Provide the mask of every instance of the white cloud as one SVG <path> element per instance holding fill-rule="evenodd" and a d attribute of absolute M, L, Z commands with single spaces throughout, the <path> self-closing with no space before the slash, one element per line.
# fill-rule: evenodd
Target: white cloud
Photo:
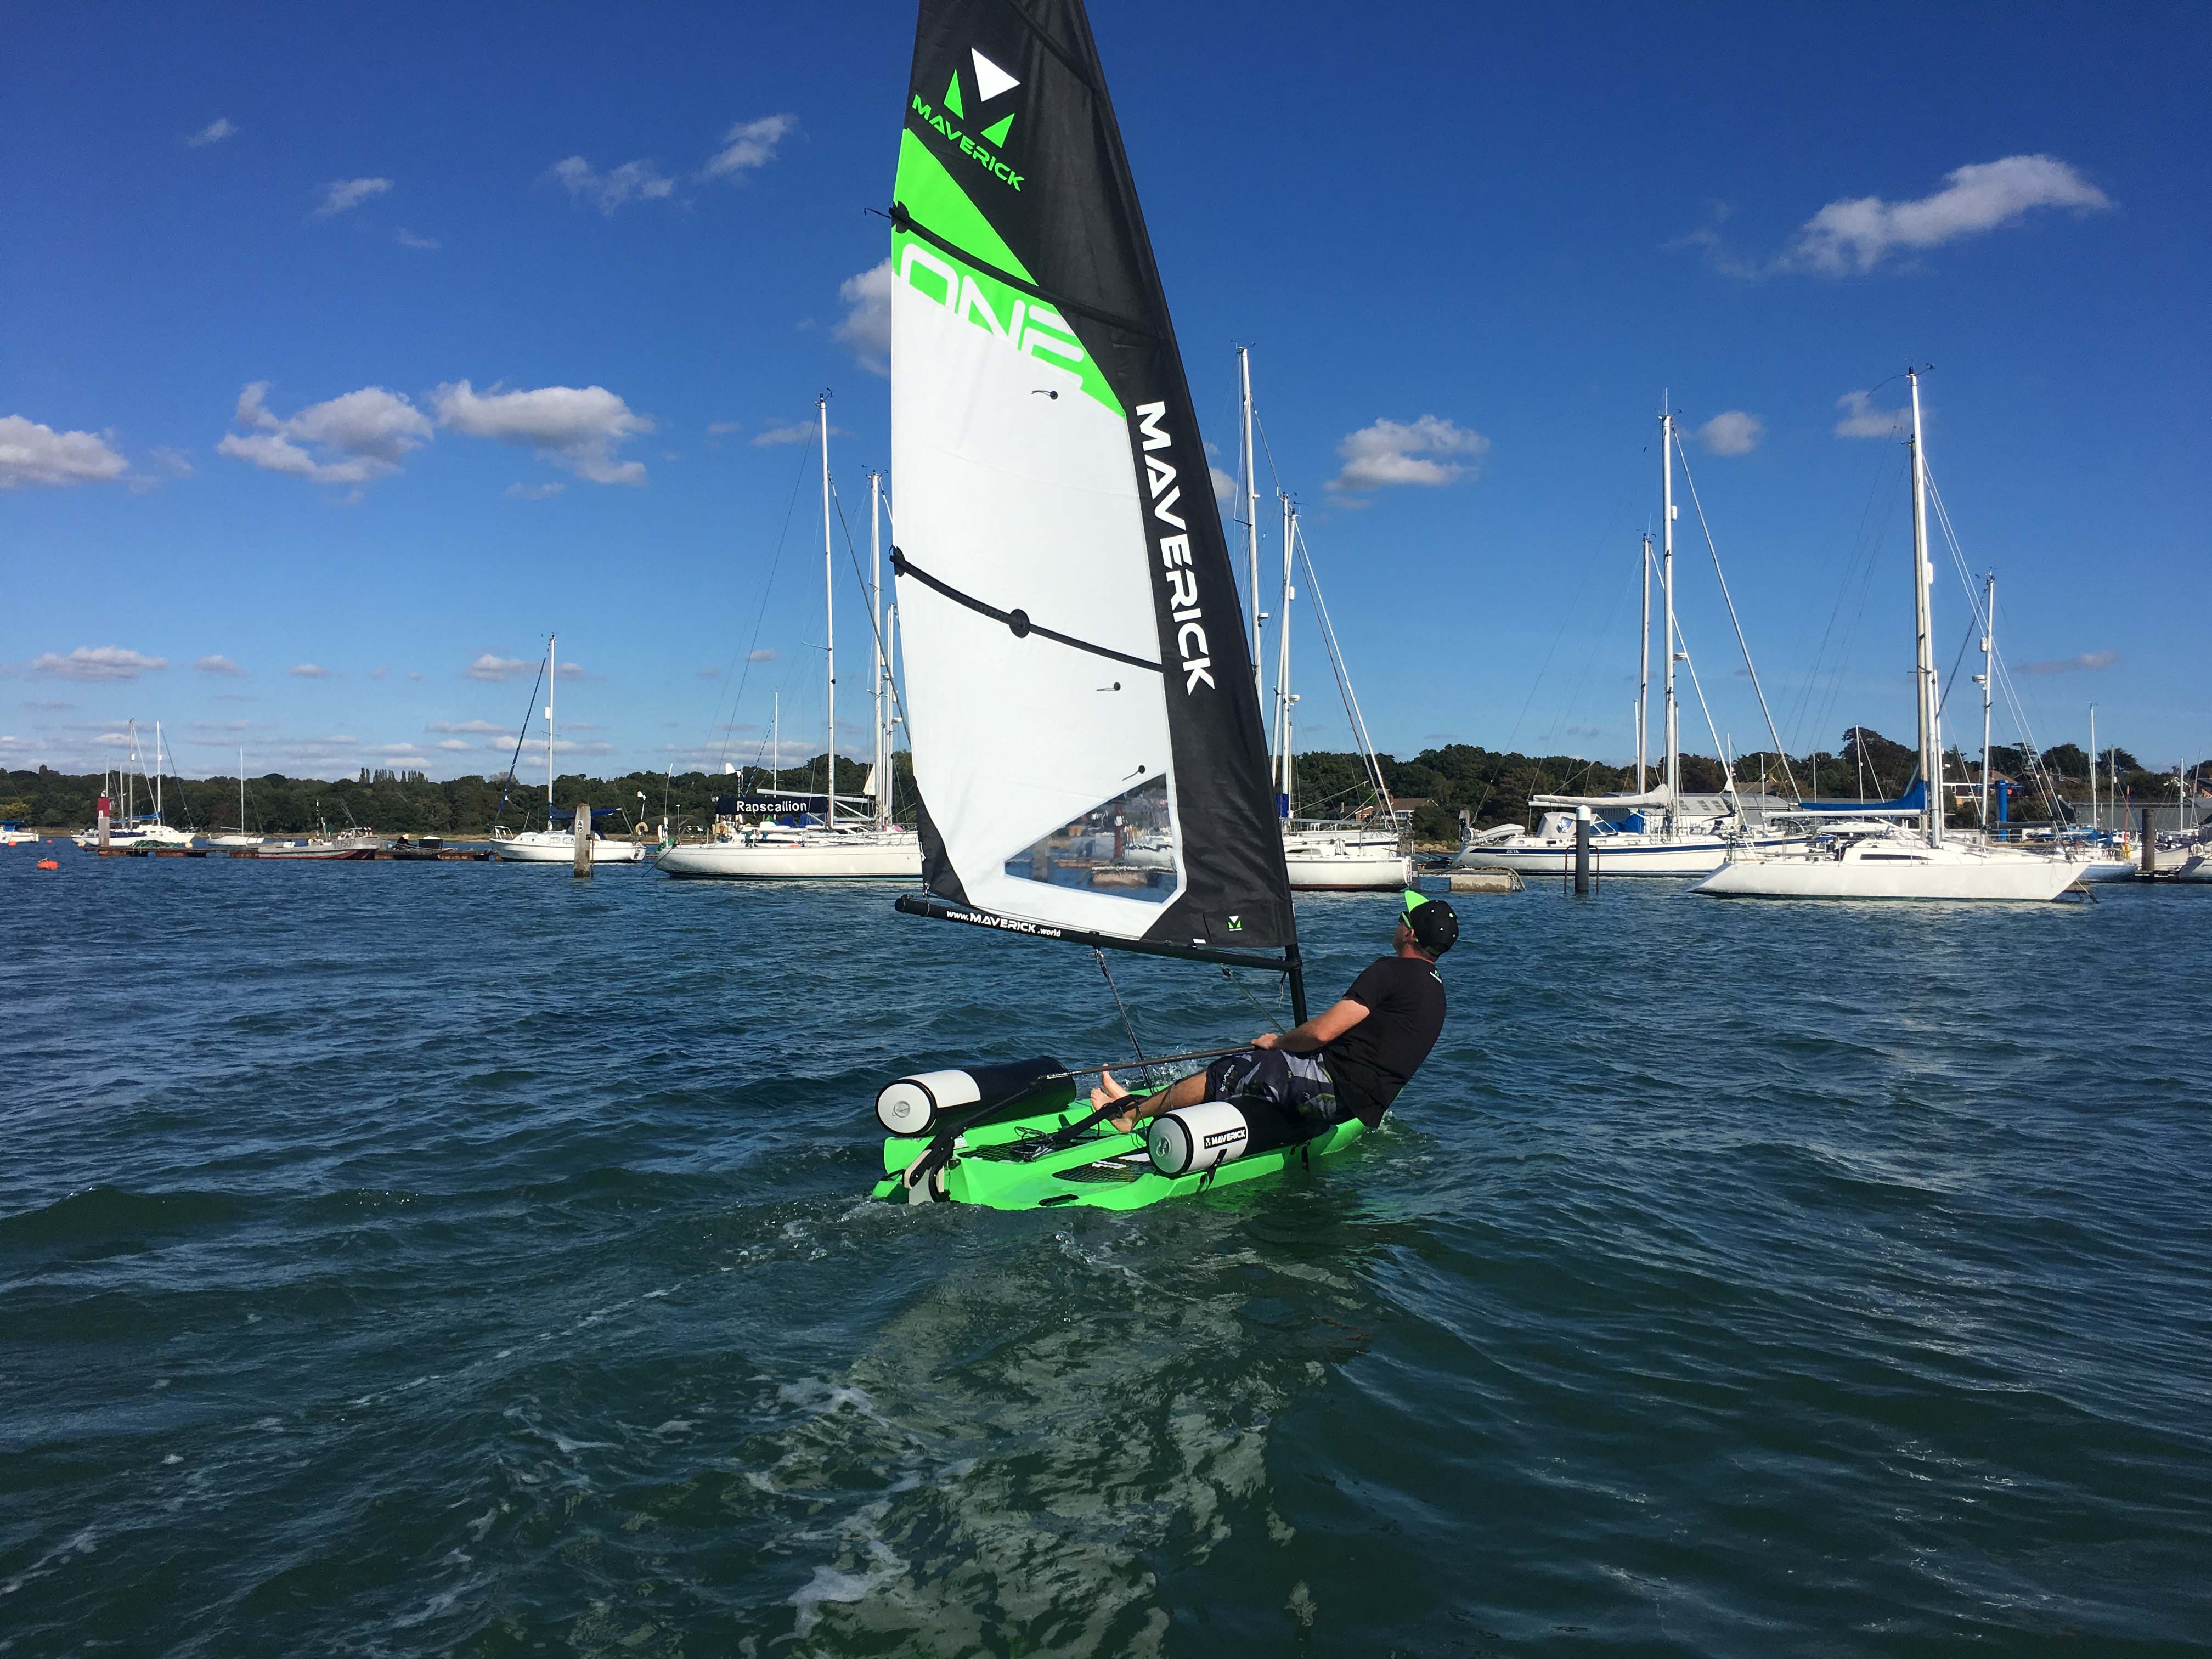
<path fill-rule="evenodd" d="M 324 199 L 314 210 L 313 217 L 329 218 L 349 210 L 365 201 L 389 191 L 393 188 L 393 181 L 385 178 L 362 178 L 336 181 L 326 186 Z"/>
<path fill-rule="evenodd" d="M 27 666 L 31 675 L 81 681 L 133 681 L 146 672 L 167 669 L 167 659 L 112 646 L 101 647 L 77 647 L 65 656 L 50 653 L 34 658 Z"/>
<path fill-rule="evenodd" d="M 266 470 L 321 483 L 362 485 L 398 472 L 404 455 L 433 437 L 432 422 L 403 394 L 371 386 L 303 409 L 287 420 L 276 416 L 265 407 L 266 381 L 249 384 L 240 393 L 234 418 L 250 433 L 225 434 L 217 451 Z M 315 445 L 325 453 L 322 459 L 300 447 L 301 442 Z"/>
<path fill-rule="evenodd" d="M 1333 491 L 1361 490 L 1391 485 L 1443 486 L 1478 469 L 1491 444 L 1483 434 L 1431 414 L 1407 423 L 1382 418 L 1346 436 L 1337 447 L 1345 467 L 1326 487 Z"/>
<path fill-rule="evenodd" d="M 1741 410 L 1728 410 L 1717 415 L 1697 428 L 1697 435 L 1708 452 L 1719 456 L 1740 456 L 1749 453 L 1756 447 L 1764 433 L 1764 423 L 1759 418 Z"/>
<path fill-rule="evenodd" d="M 149 462 L 170 477 L 184 477 L 192 473 L 194 469 L 189 459 L 180 451 L 170 447 L 156 447 L 149 453 Z"/>
<path fill-rule="evenodd" d="M 0 416 L 0 490 L 27 483 L 65 487 L 89 482 L 104 482 L 118 478 L 127 470 L 128 462 L 111 447 L 104 436 L 83 431 L 57 432 L 22 416 Z"/>
<path fill-rule="evenodd" d="M 2111 199 L 2067 163 L 2045 155 L 2020 155 L 1956 168 L 1945 176 L 1944 187 L 1920 199 L 1891 203 L 1875 196 L 1830 202 L 1802 226 L 1780 259 L 1781 268 L 1834 276 L 1869 272 L 1895 251 L 1924 249 L 2013 225 L 2038 208 L 2069 208 L 2081 214 L 2112 210 Z"/>
<path fill-rule="evenodd" d="M 616 462 L 612 447 L 632 435 L 653 431 L 654 422 L 629 410 L 623 399 L 601 386 L 578 388 L 562 386 L 477 394 L 467 380 L 438 387 L 430 396 L 441 423 L 465 434 L 535 447 L 543 457 L 566 466 L 588 482 L 643 485 L 647 475 L 641 461 Z"/>
<path fill-rule="evenodd" d="M 710 436 L 722 436 L 732 434 L 741 430 L 743 423 L 736 422 L 710 422 L 705 429 Z"/>
<path fill-rule="evenodd" d="M 709 679 L 714 679 L 721 677 L 722 671 L 719 666 L 709 665 L 696 671 L 696 678 Z"/>
<path fill-rule="evenodd" d="M 2101 671 L 2115 665 L 2119 659 L 2119 653 L 2115 650 L 2105 649 L 2086 653 L 2071 658 L 2022 664 L 2015 671 L 2024 674 L 2042 675 Z"/>
<path fill-rule="evenodd" d="M 369 676 L 373 680 L 382 681 L 387 678 L 391 671 L 389 665 L 380 665 L 372 668 L 369 672 Z"/>
<path fill-rule="evenodd" d="M 197 671 L 206 674 L 241 678 L 246 677 L 246 672 L 232 659 L 224 655 L 210 654 L 197 659 L 193 665 Z"/>
<path fill-rule="evenodd" d="M 239 130 L 235 125 L 226 118 L 220 118 L 185 138 L 185 143 L 189 146 L 198 148 L 216 144 L 234 135 Z"/>
<path fill-rule="evenodd" d="M 750 652 L 747 658 L 748 662 L 763 662 L 777 660 L 778 652 L 773 648 L 760 648 Z"/>
<path fill-rule="evenodd" d="M 1871 406 L 1871 393 L 1864 389 L 1847 392 L 1837 400 L 1837 406 L 1846 412 L 1832 428 L 1838 436 L 1854 438 L 1887 438 L 1902 432 L 1906 417 L 1905 410 L 1881 410 Z"/>
<path fill-rule="evenodd" d="M 503 682 L 520 672 L 534 668 L 534 660 L 502 658 L 485 652 L 463 671 L 465 677 L 482 681 Z"/>
<path fill-rule="evenodd" d="M 818 427 L 814 422 L 797 422 L 784 425 L 773 426 L 750 439 L 751 444 L 756 447 L 770 447 L 812 441 L 817 437 Z"/>
<path fill-rule="evenodd" d="M 872 372 L 888 376 L 890 330 L 891 266 L 889 258 L 842 282 L 839 297 L 847 307 L 846 316 L 832 329 L 833 337 L 851 349 L 860 364 Z"/>
<path fill-rule="evenodd" d="M 314 663 L 302 663 L 287 669 L 288 674 L 295 678 L 317 679 L 331 678 L 331 671 Z"/>
<path fill-rule="evenodd" d="M 629 161 L 601 173 L 580 155 L 573 155 L 552 165 L 548 173 L 568 190 L 572 200 L 594 205 L 604 216 L 611 216 L 629 202 L 665 199 L 673 192 L 674 180 L 658 173 L 651 161 L 641 160 Z"/>
<path fill-rule="evenodd" d="M 476 734 L 507 737 L 514 735 L 512 730 L 495 723 L 479 719 L 461 721 L 433 721 L 424 728 L 430 732 L 458 734 Z"/>
<path fill-rule="evenodd" d="M 1218 507 L 1227 507 L 1238 498 L 1239 490 L 1237 480 L 1218 465 L 1210 465 L 1209 470 L 1213 494 Z"/>
<path fill-rule="evenodd" d="M 399 228 L 395 232 L 395 240 L 402 246 L 416 251 L 438 251 L 442 245 L 437 240 L 420 234 L 404 228 Z"/>
<path fill-rule="evenodd" d="M 471 749 L 471 745 L 465 740 L 458 738 L 447 738 L 440 742 L 436 746 L 440 750 L 453 751 L 464 751 Z"/>
<path fill-rule="evenodd" d="M 532 501 L 549 499 L 563 492 L 567 487 L 562 481 L 551 481 L 534 485 L 528 485 L 519 482 L 510 484 L 504 492 L 507 496 L 517 499 Z"/>
<path fill-rule="evenodd" d="M 721 149 L 706 162 L 697 176 L 702 182 L 737 176 L 764 166 L 773 159 L 779 143 L 796 125 L 796 118 L 789 114 L 776 114 L 733 125 L 724 135 Z"/>
<path fill-rule="evenodd" d="M 587 672 L 580 663 L 573 661 L 562 661 L 556 668 L 556 679 L 574 682 L 603 680 L 605 676 Z M 568 722 L 573 727 L 578 723 Z"/>

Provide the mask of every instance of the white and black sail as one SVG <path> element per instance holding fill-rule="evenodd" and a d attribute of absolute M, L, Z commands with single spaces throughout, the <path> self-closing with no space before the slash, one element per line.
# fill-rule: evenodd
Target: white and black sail
<path fill-rule="evenodd" d="M 939 899 L 1021 923 L 1152 946 L 1295 950 L 1294 923 L 1240 607 L 1185 374 L 1097 51 L 1080 0 L 923 0 L 891 214 L 892 410 L 897 570 L 908 711 L 928 886 Z"/>

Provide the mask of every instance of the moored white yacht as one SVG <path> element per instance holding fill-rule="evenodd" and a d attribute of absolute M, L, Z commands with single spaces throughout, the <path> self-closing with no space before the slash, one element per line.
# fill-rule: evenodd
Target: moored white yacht
<path fill-rule="evenodd" d="M 555 810 L 555 717 L 557 678 L 557 635 L 550 636 L 546 665 L 547 702 L 544 707 L 547 749 L 547 826 L 544 830 L 514 831 L 495 824 L 492 833 L 495 854 L 502 861 L 573 866 L 576 848 L 573 812 L 566 816 L 569 827 L 562 828 L 562 816 Z M 592 863 L 632 863 L 644 861 L 645 848 L 637 842 L 604 836 L 597 829 L 597 818 L 606 814 L 594 813 L 591 831 Z"/>
<path fill-rule="evenodd" d="M 1737 849 L 1727 863 L 1693 890 L 1707 896 L 1787 898 L 2053 901 L 2076 884 L 2081 866 L 2066 858 L 1988 841 L 1968 841 L 1946 834 L 1942 791 L 1921 785 L 1917 825 L 1849 817 L 1833 823 L 1804 848 L 1780 850 Z M 1915 599 L 1917 720 L 1921 780 L 1941 779 L 1940 690 L 1931 643 L 1930 592 L 1933 571 L 1928 556 L 1925 466 L 1916 371 L 1908 371 L 1912 416 L 1911 447 L 1912 582 Z"/>
<path fill-rule="evenodd" d="M 890 667 L 880 580 L 880 479 L 871 477 L 872 623 L 875 634 L 875 755 L 867 785 L 873 811 L 869 819 L 839 821 L 839 804 L 860 799 L 834 793 L 836 752 L 834 574 L 830 534 L 833 520 L 826 396 L 818 398 L 825 588 L 826 714 L 825 787 L 821 796 L 794 798 L 796 823 L 720 823 L 708 842 L 666 846 L 654 861 L 664 873 L 680 878 L 762 879 L 883 879 L 921 882 L 922 859 L 919 835 L 891 821 L 890 785 L 893 772 L 890 724 Z M 781 766 L 780 722 L 773 745 Z M 807 809 L 818 802 L 818 819 Z"/>
<path fill-rule="evenodd" d="M 160 722 L 156 722 L 156 767 L 149 781 L 154 794 L 154 811 L 143 817 L 135 811 L 135 783 L 128 765 L 117 769 L 125 809 L 119 817 L 113 815 L 114 799 L 106 792 L 106 775 L 97 811 L 107 817 L 106 839 L 110 849 L 161 847 L 183 848 L 191 845 L 193 836 L 165 823 L 162 808 L 162 744 Z M 79 848 L 93 851 L 101 845 L 101 829 L 96 824 L 70 837 Z M 137 744 L 136 720 L 128 722 L 130 764 L 140 764 Z"/>
<path fill-rule="evenodd" d="M 1287 493 L 1281 494 L 1283 561 L 1273 730 L 1270 737 L 1283 854 L 1289 885 L 1293 891 L 1401 890 L 1413 883 L 1413 861 L 1405 847 L 1403 830 L 1364 722 L 1307 550 L 1305 568 L 1316 624 L 1335 673 L 1348 721 L 1363 760 L 1369 801 L 1361 816 L 1346 818 L 1307 818 L 1297 815 L 1294 749 L 1294 710 L 1298 699 L 1291 688 L 1291 606 L 1296 596 L 1293 578 L 1299 543 L 1298 514 Z M 1261 692 L 1261 627 L 1266 617 L 1258 611 L 1259 550 L 1254 420 L 1248 348 L 1237 348 L 1242 397 L 1246 550 L 1253 610 L 1251 634 L 1255 697 Z"/>

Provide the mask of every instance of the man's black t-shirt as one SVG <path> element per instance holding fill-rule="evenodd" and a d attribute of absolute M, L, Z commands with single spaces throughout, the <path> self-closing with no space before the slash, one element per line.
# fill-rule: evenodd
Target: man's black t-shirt
<path fill-rule="evenodd" d="M 1375 1127 L 1401 1088 L 1427 1057 L 1442 1029 L 1446 1010 L 1445 989 L 1433 963 L 1418 957 L 1390 957 L 1378 959 L 1361 973 L 1345 994 L 1370 1010 L 1364 1019 L 1322 1049 L 1322 1057 L 1335 1085 L 1342 1109 Z"/>

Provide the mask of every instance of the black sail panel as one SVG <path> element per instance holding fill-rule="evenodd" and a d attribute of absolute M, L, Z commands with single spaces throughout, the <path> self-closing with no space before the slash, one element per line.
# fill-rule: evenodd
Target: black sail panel
<path fill-rule="evenodd" d="M 1295 930 L 1263 733 L 1231 565 L 1212 495 L 1209 467 L 1145 223 L 1086 15 L 1078 0 L 923 0 L 892 215 L 893 422 L 900 593 L 917 778 L 932 819 L 925 876 L 941 897 L 1112 936 L 1252 948 L 1291 945 Z M 1147 892 L 1126 885 L 1148 867 L 1157 871 Z"/>

